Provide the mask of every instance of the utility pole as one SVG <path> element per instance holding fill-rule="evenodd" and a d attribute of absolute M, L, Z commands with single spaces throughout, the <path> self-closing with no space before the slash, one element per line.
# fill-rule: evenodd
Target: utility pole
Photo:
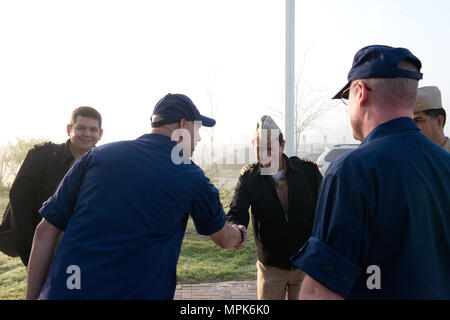
<path fill-rule="evenodd" d="M 295 48 L 295 0 L 286 0 L 286 35 L 285 78 L 285 126 L 286 148 L 286 152 L 288 156 L 294 156 L 294 147 L 295 143 L 294 139 L 294 129 L 295 113 L 294 109 L 295 91 Z"/>

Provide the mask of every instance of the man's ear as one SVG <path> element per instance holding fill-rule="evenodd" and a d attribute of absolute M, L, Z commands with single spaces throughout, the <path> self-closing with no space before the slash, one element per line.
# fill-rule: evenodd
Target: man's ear
<path fill-rule="evenodd" d="M 284 152 L 285 148 L 286 141 L 284 140 L 283 140 L 280 145 L 280 151 L 283 152 Z"/>
<path fill-rule="evenodd" d="M 66 128 L 67 134 L 70 138 L 72 127 L 72 125 L 71 124 L 67 124 Z"/>
<path fill-rule="evenodd" d="M 186 122 L 188 122 L 184 119 L 180 120 L 179 124 L 178 122 L 179 128 L 186 128 Z"/>
<path fill-rule="evenodd" d="M 360 106 L 363 106 L 367 102 L 369 94 L 369 90 L 368 90 L 366 85 L 360 81 L 356 86 L 358 90 L 357 91 L 357 101 L 358 101 Z"/>
<path fill-rule="evenodd" d="M 443 115 L 438 115 L 436 118 L 438 128 L 442 130 L 443 130 L 444 126 L 444 119 Z"/>

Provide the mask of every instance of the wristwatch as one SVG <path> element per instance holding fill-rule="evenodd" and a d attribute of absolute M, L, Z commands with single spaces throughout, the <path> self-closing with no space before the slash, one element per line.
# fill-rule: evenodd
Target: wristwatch
<path fill-rule="evenodd" d="M 244 240 L 244 234 L 243 230 L 239 229 L 238 230 L 240 231 L 241 235 L 241 242 L 240 240 L 239 244 L 243 242 Z"/>

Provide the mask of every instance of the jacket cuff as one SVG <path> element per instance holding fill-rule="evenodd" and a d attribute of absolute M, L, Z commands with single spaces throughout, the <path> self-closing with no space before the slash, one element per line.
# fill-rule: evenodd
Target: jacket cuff
<path fill-rule="evenodd" d="M 217 232 L 221 230 L 224 226 L 226 222 L 226 218 L 224 212 L 223 214 L 223 210 L 221 210 L 221 212 L 216 216 L 208 221 L 200 222 L 194 220 L 194 224 L 197 232 L 202 235 L 207 236 L 208 236 Z"/>
<path fill-rule="evenodd" d="M 43 207 L 39 210 L 39 214 L 44 218 L 50 223 L 58 229 L 64 231 L 67 225 L 68 220 L 71 215 L 71 212 L 67 210 L 59 208 L 54 201 L 51 198 L 45 202 L 44 201 Z"/>
<path fill-rule="evenodd" d="M 357 265 L 330 246 L 316 237 L 311 237 L 308 241 L 297 254 L 290 259 L 297 267 L 301 269 L 311 277 L 332 291 L 338 294 L 344 298 L 348 296 L 354 285 L 362 273 L 362 268 Z"/>

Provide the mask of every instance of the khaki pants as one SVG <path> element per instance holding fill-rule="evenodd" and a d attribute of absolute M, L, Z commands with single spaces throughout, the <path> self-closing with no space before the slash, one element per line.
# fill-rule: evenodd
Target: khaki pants
<path fill-rule="evenodd" d="M 265 265 L 258 260 L 256 264 L 257 266 L 257 284 L 258 300 L 285 300 L 287 295 L 288 300 L 294 300 L 298 299 L 302 282 L 305 274 L 301 269 L 291 270 L 286 270 L 271 266 Z"/>

